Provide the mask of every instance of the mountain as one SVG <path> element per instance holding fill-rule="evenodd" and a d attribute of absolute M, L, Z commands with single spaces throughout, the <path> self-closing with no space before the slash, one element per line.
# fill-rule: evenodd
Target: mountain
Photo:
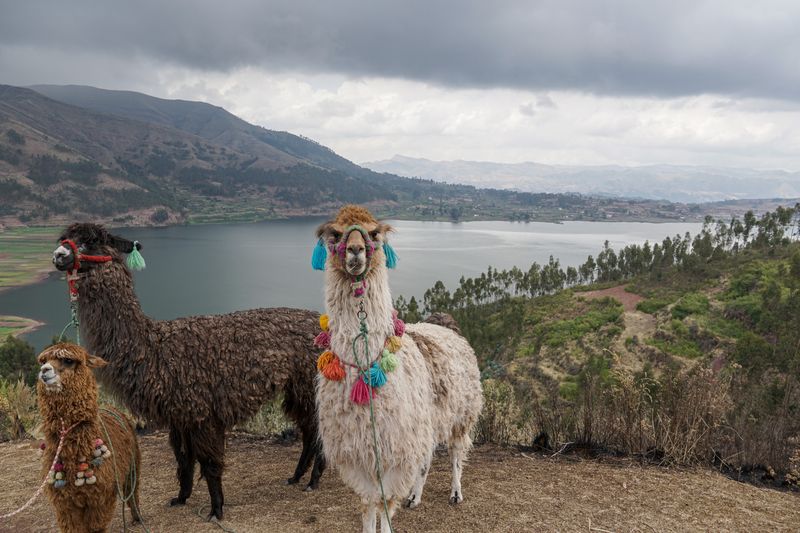
<path fill-rule="evenodd" d="M 697 219 L 704 214 L 698 206 L 651 201 L 593 197 L 573 193 L 556 194 L 482 188 L 461 184 L 446 184 L 429 179 L 406 178 L 361 167 L 316 142 L 300 136 L 252 125 L 219 107 L 200 102 L 167 100 L 129 91 L 110 91 L 91 87 L 45 85 L 28 88 L 0 85 L 0 225 L 33 224 L 58 224 L 79 219 L 97 220 L 121 225 L 245 221 L 303 215 L 326 215 L 346 202 L 367 204 L 380 216 L 445 220 L 491 219 L 520 220 L 672 220 Z"/>
<path fill-rule="evenodd" d="M 381 172 L 387 172 L 410 177 L 419 177 L 441 181 L 531 192 L 567 193 L 572 192 L 608 196 L 662 200 L 677 202 L 707 202 L 734 199 L 767 198 L 800 198 L 800 172 L 695 166 L 659 165 L 633 167 L 615 166 L 582 166 L 548 165 L 531 162 L 510 164 L 474 161 L 434 161 L 397 155 L 390 159 L 364 163 L 365 167 Z"/>

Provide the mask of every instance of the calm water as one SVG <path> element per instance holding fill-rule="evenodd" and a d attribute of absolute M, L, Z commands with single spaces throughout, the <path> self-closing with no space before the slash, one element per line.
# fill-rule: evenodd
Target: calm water
<path fill-rule="evenodd" d="M 322 273 L 311 270 L 310 257 L 315 241 L 313 234 L 320 219 L 303 219 L 265 223 L 154 228 L 133 228 L 117 231 L 120 235 L 141 241 L 148 269 L 135 274 L 136 289 L 145 313 L 160 320 L 189 315 L 221 313 L 259 307 L 289 306 L 321 310 L 323 306 Z M 583 263 L 589 253 L 596 256 L 606 238 L 616 248 L 632 243 L 660 240 L 666 236 L 698 231 L 699 225 L 683 223 L 654 224 L 638 223 L 570 222 L 562 224 L 494 222 L 473 222 L 461 223 L 394 221 L 396 232 L 390 239 L 399 257 L 398 267 L 391 275 L 392 295 L 419 296 L 440 279 L 452 290 L 461 276 L 477 276 L 489 267 L 508 268 L 516 265 L 525 270 L 534 261 L 545 263 L 551 254 L 560 259 L 563 267 Z M 66 282 L 56 272 L 44 283 L 0 293 L 0 313 L 29 317 L 47 324 L 26 338 L 39 349 L 61 330 L 69 318 Z"/>

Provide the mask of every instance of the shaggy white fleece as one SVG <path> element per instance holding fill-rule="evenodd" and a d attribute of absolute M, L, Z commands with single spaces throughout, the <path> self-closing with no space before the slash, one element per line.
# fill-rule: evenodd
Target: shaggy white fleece
<path fill-rule="evenodd" d="M 470 432 L 482 408 L 482 396 L 478 366 L 474 352 L 464 338 L 449 329 L 431 324 L 408 324 L 400 349 L 396 353 L 399 364 L 393 372 L 387 373 L 387 383 L 377 391 L 373 403 L 382 464 L 385 495 L 390 504 L 390 515 L 402 500 L 411 508 L 419 504 L 433 452 L 438 443 L 449 444 L 453 470 L 451 503 L 459 503 L 463 498 L 460 485 L 461 469 L 471 443 Z M 318 376 L 317 397 L 320 436 L 326 458 L 337 470 L 344 481 L 363 501 L 363 531 L 374 532 L 376 513 L 382 506 L 377 478 L 369 407 L 354 404 L 350 399 L 350 390 L 358 376 L 354 368 L 346 366 L 346 378 L 338 383 Z M 353 297 L 349 278 L 331 265 L 330 258 L 326 270 L 326 304 L 331 335 L 331 349 L 346 363 L 355 363 L 352 351 L 352 341 L 359 332 L 358 314 L 360 299 Z M 367 276 L 368 284 L 363 301 L 369 333 L 370 362 L 380 353 L 387 337 L 393 335 L 392 300 L 388 282 L 388 272 L 382 262 L 375 261 Z M 381 531 L 388 531 L 387 517 L 381 514 Z"/>

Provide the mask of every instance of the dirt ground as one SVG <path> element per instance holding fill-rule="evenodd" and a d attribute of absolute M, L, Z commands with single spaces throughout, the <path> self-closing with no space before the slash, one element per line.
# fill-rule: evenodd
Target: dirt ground
<path fill-rule="evenodd" d="M 576 295 L 588 299 L 595 299 L 607 297 L 612 297 L 620 302 L 626 312 L 631 312 L 636 310 L 636 305 L 645 298 L 635 294 L 625 291 L 626 285 L 620 285 L 611 288 L 600 290 L 575 293 Z"/>
<path fill-rule="evenodd" d="M 393 523 L 397 532 L 425 532 L 621 531 L 797 531 L 800 523 L 800 495 L 738 483 L 708 469 L 675 469 L 640 465 L 628 460 L 584 460 L 570 456 L 551 457 L 491 446 L 476 447 L 464 471 L 463 486 L 466 500 L 458 507 L 448 506 L 450 476 L 446 454 L 437 454 L 420 507 L 413 510 L 400 509 Z M 199 482 L 187 506 L 170 508 L 167 501 L 177 493 L 173 459 L 164 432 L 140 437 L 143 455 L 142 507 L 146 526 L 153 532 L 197 533 L 229 531 L 242 532 L 351 532 L 360 529 L 358 501 L 331 470 L 325 473 L 319 492 L 305 493 L 300 485 L 288 486 L 281 484 L 291 473 L 300 450 L 299 445 L 278 445 L 266 439 L 238 434 L 230 437 L 224 481 L 226 519 L 219 524 L 207 522 L 208 496 L 204 481 Z M 0 496 L 0 515 L 22 505 L 38 486 L 39 460 L 33 442 L 0 444 L 0 470 L 3 480 Z M 44 498 L 23 513 L 6 522 L 0 522 L 0 531 L 29 532 L 57 531 L 52 511 Z M 119 509 L 111 531 L 122 531 Z M 138 526 L 128 530 L 142 532 L 145 528 Z"/>

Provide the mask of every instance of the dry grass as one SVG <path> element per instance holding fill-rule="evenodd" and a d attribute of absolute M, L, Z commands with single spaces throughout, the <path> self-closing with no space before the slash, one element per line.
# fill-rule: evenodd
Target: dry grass
<path fill-rule="evenodd" d="M 457 507 L 448 506 L 449 470 L 447 459 L 439 454 L 434 462 L 422 506 L 414 511 L 400 510 L 394 522 L 397 532 L 424 531 L 434 532 L 473 531 L 513 532 L 530 531 L 685 531 L 689 530 L 766 531 L 795 531 L 800 520 L 800 495 L 740 484 L 707 469 L 673 469 L 641 466 L 629 460 L 582 461 L 572 457 L 549 458 L 491 446 L 476 447 L 464 475 L 465 502 Z M 242 434 L 231 437 L 227 454 L 228 467 L 224 481 L 226 493 L 226 528 L 239 532 L 324 532 L 357 531 L 359 524 L 357 499 L 331 471 L 323 478 L 321 491 L 305 494 L 300 487 L 282 485 L 299 453 L 299 445 L 283 446 Z M 206 513 L 208 498 L 204 482 L 200 482 L 187 507 L 169 508 L 167 502 L 175 494 L 174 464 L 165 433 L 142 437 L 144 480 L 142 495 L 144 516 L 151 531 L 182 533 L 218 532 L 222 530 L 197 515 Z M 4 486 L 0 494 L 0 514 L 17 507 L 35 491 L 39 462 L 31 442 L 0 445 L 0 471 L 4 472 Z M 45 501 L 41 501 L 10 523 L 0 523 L 0 531 L 56 531 L 52 513 Z M 115 519 L 112 531 L 121 531 L 120 519 Z"/>

